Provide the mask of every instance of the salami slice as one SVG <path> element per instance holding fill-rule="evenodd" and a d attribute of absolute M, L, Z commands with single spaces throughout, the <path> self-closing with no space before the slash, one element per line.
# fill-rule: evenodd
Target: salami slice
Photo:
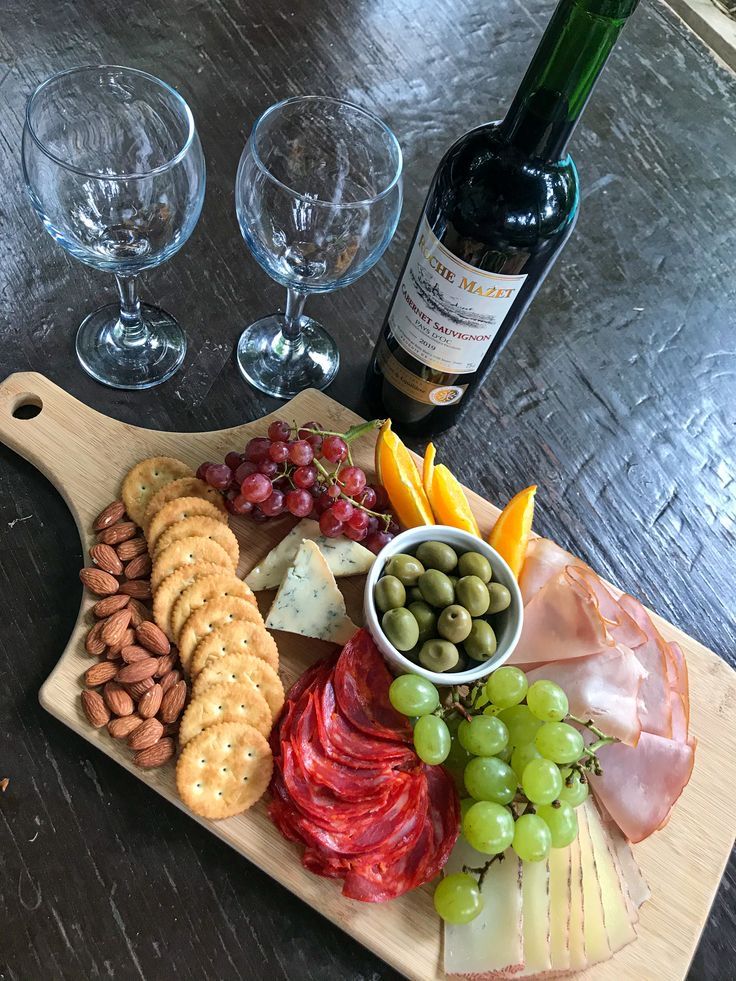
<path fill-rule="evenodd" d="M 335 667 L 334 682 L 337 703 L 341 711 L 354 727 L 371 736 L 381 739 L 411 742 L 411 729 L 407 718 L 397 713 L 389 701 L 388 690 L 393 679 L 377 647 L 365 629 L 358 631 L 343 648 Z"/>
<path fill-rule="evenodd" d="M 346 801 L 361 801 L 366 808 L 372 799 L 384 797 L 392 778 L 392 768 L 386 764 L 368 768 L 357 768 L 346 758 L 349 762 L 333 760 L 327 753 L 320 739 L 315 704 L 315 692 L 306 694 L 306 705 L 296 725 L 291 728 L 293 745 L 305 774 L 317 784 L 329 789 L 340 799 Z"/>

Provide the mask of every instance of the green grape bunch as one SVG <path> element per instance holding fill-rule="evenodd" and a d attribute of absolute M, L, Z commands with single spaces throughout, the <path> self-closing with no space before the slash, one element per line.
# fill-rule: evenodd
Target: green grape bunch
<path fill-rule="evenodd" d="M 505 665 L 471 687 L 452 687 L 442 700 L 438 689 L 425 678 L 410 674 L 395 678 L 388 693 L 394 709 L 412 719 L 414 748 L 421 761 L 431 765 L 443 764 L 454 777 L 461 799 L 461 834 L 475 850 L 489 857 L 485 865 L 447 875 L 437 886 L 434 899 L 437 913 L 449 923 L 466 923 L 475 918 L 483 907 L 482 884 L 493 861 L 501 860 L 509 846 L 522 861 L 544 861 L 552 848 L 565 848 L 578 836 L 577 808 L 589 797 L 588 773 L 601 773 L 597 750 L 617 739 L 606 735 L 591 722 L 570 715 L 567 695 L 561 687 L 549 680 L 537 680 L 530 686 L 523 670 Z M 581 730 L 588 730 L 594 738 L 586 747 Z"/>

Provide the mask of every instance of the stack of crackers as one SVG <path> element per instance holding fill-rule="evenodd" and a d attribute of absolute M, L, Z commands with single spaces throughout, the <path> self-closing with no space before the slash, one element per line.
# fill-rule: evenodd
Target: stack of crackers
<path fill-rule="evenodd" d="M 266 629 L 251 589 L 236 575 L 239 556 L 239 544 L 230 527 L 221 493 L 196 477 L 186 463 L 166 456 L 141 460 L 123 480 L 122 497 L 129 516 L 143 527 L 152 561 L 151 585 L 155 622 L 178 648 L 181 662 L 192 683 L 192 698 L 182 717 L 179 732 L 180 753 L 176 775 L 179 796 L 195 813 L 208 818 L 224 818 L 244 811 L 261 797 L 270 781 L 273 766 L 268 737 L 285 698 L 278 672 L 279 658 L 275 641 Z"/>

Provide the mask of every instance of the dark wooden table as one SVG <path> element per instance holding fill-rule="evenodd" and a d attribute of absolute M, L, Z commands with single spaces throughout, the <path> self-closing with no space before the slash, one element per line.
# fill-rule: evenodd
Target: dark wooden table
<path fill-rule="evenodd" d="M 235 2 L 231 0 L 67 2 L 4 0 L 0 33 L 0 378 L 15 370 L 41 370 L 78 397 L 115 417 L 163 429 L 212 429 L 256 418 L 275 404 L 243 385 L 233 361 L 233 344 L 244 324 L 282 303 L 282 292 L 250 258 L 237 230 L 233 200 L 235 170 L 249 124 L 270 103 L 298 92 L 343 95 L 372 107 L 394 127 L 406 153 L 406 206 L 397 237 L 381 263 L 353 288 L 310 302 L 308 309 L 335 330 L 344 364 L 329 394 L 353 407 L 365 366 L 436 161 L 453 137 L 506 109 L 553 4 L 473 0 Z M 585 557 L 600 571 L 733 662 L 736 636 L 734 432 L 736 397 L 733 162 L 736 157 L 736 82 L 666 7 L 648 1 L 635 15 L 574 139 L 584 198 L 576 233 L 467 419 L 467 427 L 439 439 L 440 454 L 468 484 L 500 503 L 533 479 L 540 485 L 537 528 Z M 61 498 L 31 467 L 0 446 L 0 776 L 11 780 L 0 800 L 0 979 L 393 978 L 393 971 L 39 709 L 36 694 L 62 649 L 78 611 L 81 552 L 76 530 Z M 38 82 L 58 69 L 90 61 L 148 68 L 176 85 L 193 107 L 208 163 L 208 192 L 200 225 L 181 254 L 144 280 L 145 292 L 181 318 L 191 344 L 184 369 L 165 387 L 129 395 L 101 387 L 84 375 L 73 356 L 74 330 L 83 316 L 111 294 L 112 281 L 69 259 L 43 232 L 22 193 L 19 152 L 25 100 Z M 724 882 L 693 965 L 693 978 L 732 978 L 736 953 L 734 906 Z"/>

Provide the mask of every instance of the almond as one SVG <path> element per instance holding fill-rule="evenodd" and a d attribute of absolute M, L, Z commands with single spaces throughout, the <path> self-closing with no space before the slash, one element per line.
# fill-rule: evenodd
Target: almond
<path fill-rule="evenodd" d="M 163 726 L 156 718 L 150 718 L 146 720 L 129 735 L 127 741 L 129 747 L 135 751 L 148 748 L 154 745 L 163 736 Z"/>
<path fill-rule="evenodd" d="M 129 606 L 131 610 L 131 626 L 135 628 L 145 621 L 153 619 L 153 613 L 139 600 L 129 596 Z"/>
<path fill-rule="evenodd" d="M 117 682 L 132 684 L 153 677 L 158 666 L 158 662 L 156 658 L 148 657 L 125 665 L 118 670 L 116 678 Z"/>
<path fill-rule="evenodd" d="M 101 569 L 94 567 L 89 567 L 81 569 L 79 575 L 84 586 L 91 592 L 100 596 L 105 596 L 117 593 L 119 588 L 119 583 L 113 576 Z"/>
<path fill-rule="evenodd" d="M 105 619 L 126 606 L 130 603 L 130 597 L 119 593 L 100 600 L 92 606 L 92 611 L 95 617 L 99 619 Z"/>
<path fill-rule="evenodd" d="M 175 744 L 173 739 L 169 738 L 162 738 L 151 747 L 141 750 L 134 755 L 133 761 L 138 767 L 145 768 L 153 768 L 161 766 L 173 758 L 175 751 Z"/>
<path fill-rule="evenodd" d="M 132 629 L 129 628 L 124 631 L 119 643 L 113 646 L 110 650 L 116 657 L 120 656 L 123 647 L 132 645 L 135 641 L 135 635 Z"/>
<path fill-rule="evenodd" d="M 107 707 L 104 702 L 102 697 L 98 692 L 86 690 L 81 693 L 82 707 L 87 718 L 92 726 L 99 728 L 107 724 L 110 719 L 110 714 Z"/>
<path fill-rule="evenodd" d="M 126 684 L 126 688 L 134 699 L 140 699 L 154 684 L 154 679 L 150 677 L 131 684 Z"/>
<path fill-rule="evenodd" d="M 146 540 L 141 535 L 124 541 L 117 545 L 116 550 L 118 558 L 123 562 L 128 562 L 137 557 L 148 553 Z"/>
<path fill-rule="evenodd" d="M 177 670 L 170 670 L 160 678 L 160 683 L 161 687 L 164 694 L 181 680 L 181 673 Z"/>
<path fill-rule="evenodd" d="M 119 588 L 121 592 L 139 600 L 145 600 L 150 599 L 152 595 L 149 580 L 142 579 L 140 580 L 130 580 L 122 584 Z"/>
<path fill-rule="evenodd" d="M 151 688 L 146 691 L 139 701 L 137 708 L 139 714 L 144 718 L 150 718 L 156 715 L 160 708 L 163 696 L 163 691 L 160 684 L 154 684 Z"/>
<path fill-rule="evenodd" d="M 136 644 L 132 644 L 124 647 L 121 652 L 122 659 L 129 664 L 146 658 L 150 658 L 151 654 L 144 648 Z"/>
<path fill-rule="evenodd" d="M 98 533 L 98 542 L 110 545 L 117 545 L 138 535 L 138 527 L 135 523 L 128 521 L 115 524 L 108 528 L 103 530 Z"/>
<path fill-rule="evenodd" d="M 114 681 L 111 681 L 105 684 L 103 691 L 103 698 L 107 706 L 112 714 L 118 716 L 129 716 L 134 712 L 135 706 L 132 697 L 121 685 Z"/>
<path fill-rule="evenodd" d="M 118 667 L 115 663 L 108 661 L 101 661 L 88 669 L 84 675 L 86 684 L 90 687 L 96 687 L 102 685 L 111 680 L 118 674 Z"/>
<path fill-rule="evenodd" d="M 163 632 L 156 624 L 151 621 L 145 621 L 136 628 L 136 638 L 140 644 L 159 657 L 161 657 L 169 654 L 171 647 L 169 640 Z"/>
<path fill-rule="evenodd" d="M 106 660 L 114 662 L 119 662 L 121 659 L 121 650 L 118 646 L 114 648 L 107 648 L 105 655 Z"/>
<path fill-rule="evenodd" d="M 90 656 L 95 656 L 100 657 L 105 653 L 106 645 L 101 638 L 102 631 L 107 621 L 105 620 L 100 620 L 90 629 L 85 640 L 85 649 Z"/>
<path fill-rule="evenodd" d="M 108 731 L 113 738 L 118 739 L 126 739 L 142 722 L 141 718 L 134 714 L 110 720 L 108 724 Z"/>
<path fill-rule="evenodd" d="M 155 677 L 161 678 L 172 671 L 178 662 L 178 653 L 173 649 L 169 654 L 159 657 L 159 666 Z"/>
<path fill-rule="evenodd" d="M 123 564 L 112 547 L 105 544 L 98 543 L 89 549 L 90 556 L 95 565 L 114 576 L 118 576 L 122 574 L 123 570 Z"/>
<path fill-rule="evenodd" d="M 160 709 L 160 718 L 165 723 L 172 723 L 176 721 L 181 713 L 185 703 L 187 695 L 187 686 L 185 681 L 179 681 L 172 687 L 165 692 Z"/>
<path fill-rule="evenodd" d="M 113 648 L 122 646 L 122 641 L 124 637 L 130 621 L 131 614 L 129 609 L 123 608 L 110 616 L 104 623 L 101 633 L 101 637 L 107 646 Z"/>
<path fill-rule="evenodd" d="M 99 531 L 108 528 L 122 519 L 125 513 L 125 507 L 122 501 L 116 500 L 105 507 L 98 515 L 93 524 L 93 531 Z"/>
<path fill-rule="evenodd" d="M 152 560 L 148 554 L 143 554 L 134 558 L 124 566 L 124 575 L 129 579 L 138 579 L 150 576 L 152 569 Z"/>

